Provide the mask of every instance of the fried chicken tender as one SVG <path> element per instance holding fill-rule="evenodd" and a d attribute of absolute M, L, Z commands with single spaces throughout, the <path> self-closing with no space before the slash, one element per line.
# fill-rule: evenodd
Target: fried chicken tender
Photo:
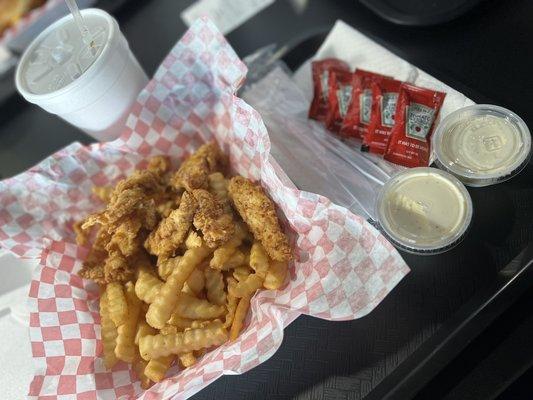
<path fill-rule="evenodd" d="M 155 210 L 154 201 L 152 198 L 155 193 L 162 191 L 159 176 L 147 170 L 136 171 L 129 177 L 119 182 L 112 194 L 108 205 L 105 212 L 107 223 L 112 226 L 116 226 L 120 219 L 130 214 L 135 213 L 143 220 L 143 226 L 151 230 L 157 222 L 157 215 Z"/>
<path fill-rule="evenodd" d="M 106 230 L 100 229 L 99 230 L 96 235 L 95 241 L 86 259 L 83 263 L 82 269 L 80 271 L 80 276 L 87 279 L 91 279 L 101 284 L 106 283 L 104 272 L 104 262 L 108 254 L 104 247 L 110 238 Z"/>
<path fill-rule="evenodd" d="M 212 194 L 206 190 L 198 189 L 192 192 L 198 204 L 198 208 L 193 221 L 194 226 L 202 232 L 204 240 L 209 248 L 214 248 L 220 246 L 229 240 L 235 231 L 235 225 L 233 221 L 233 214 L 230 212 L 225 212 L 223 204 Z"/>
<path fill-rule="evenodd" d="M 125 256 L 130 256 L 139 251 L 142 246 L 142 241 L 139 236 L 139 232 L 142 226 L 141 221 L 136 218 L 128 218 L 118 226 L 118 227 L 112 234 L 110 241 L 107 244 L 105 249 L 109 252 L 115 250 L 119 251 Z"/>
<path fill-rule="evenodd" d="M 149 171 L 156 174 L 161 176 L 168 172 L 170 168 L 170 162 L 169 157 L 161 155 L 157 156 L 155 156 L 150 158 L 148 162 L 147 169 Z"/>
<path fill-rule="evenodd" d="M 165 218 L 169 216 L 171 212 L 175 210 L 177 208 L 178 204 L 173 200 L 166 200 L 158 203 L 156 203 L 156 209 L 161 218 Z"/>
<path fill-rule="evenodd" d="M 104 271 L 104 264 L 90 265 L 86 265 L 85 262 L 83 266 L 79 273 L 82 278 L 92 280 L 99 284 L 106 284 L 105 276 Z"/>
<path fill-rule="evenodd" d="M 135 268 L 133 264 L 128 261 L 124 255 L 117 251 L 115 251 L 110 253 L 105 261 L 104 266 L 104 278 L 106 283 L 115 282 L 126 282 L 134 277 Z"/>
<path fill-rule="evenodd" d="M 179 169 L 173 177 L 170 183 L 176 188 L 185 188 L 188 192 L 197 189 L 207 189 L 208 185 L 208 176 L 212 173 L 221 170 L 225 163 L 224 157 L 216 143 L 212 142 L 203 145 L 187 159 L 182 164 Z"/>
<path fill-rule="evenodd" d="M 171 212 L 168 217 L 162 220 L 159 224 L 156 230 L 152 231 L 145 242 L 145 247 L 149 253 L 156 255 L 163 260 L 169 258 L 184 241 L 192 223 L 194 215 L 197 209 L 197 203 L 194 197 L 186 191 L 182 196 L 180 203 L 179 208 Z"/>
<path fill-rule="evenodd" d="M 131 278 L 135 269 L 128 261 L 128 257 L 138 256 L 143 249 L 143 243 L 147 234 L 143 229 L 152 230 L 157 224 L 159 219 L 153 197 L 164 191 L 161 179 L 156 173 L 146 170 L 144 171 L 136 171 L 129 177 L 120 181 L 110 195 L 108 203 L 104 211 L 89 215 L 82 224 L 78 224 L 74 226 L 78 239 L 82 243 L 87 242 L 90 229 L 98 225 L 99 227 L 95 243 L 87 259 L 84 263 L 80 276 L 88 277 L 101 283 L 124 282 Z"/>
<path fill-rule="evenodd" d="M 222 204 L 225 212 L 230 213 L 232 210 L 231 203 L 228 194 L 228 181 L 221 172 L 216 172 L 209 175 L 208 178 L 209 189 L 211 193 L 213 193 L 218 201 Z"/>
<path fill-rule="evenodd" d="M 270 257 L 277 261 L 288 261 L 293 257 L 287 236 L 282 231 L 275 210 L 273 202 L 268 198 L 260 186 L 241 176 L 231 178 L 228 188 L 229 195 L 237 211 L 249 227 L 255 238 L 260 241 L 263 246 Z"/>

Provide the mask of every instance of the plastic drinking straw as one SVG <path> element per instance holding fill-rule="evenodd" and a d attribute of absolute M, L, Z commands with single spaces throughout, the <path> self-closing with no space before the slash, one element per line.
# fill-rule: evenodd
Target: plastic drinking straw
<path fill-rule="evenodd" d="M 94 57 L 96 49 L 94 47 L 94 43 L 91 36 L 90 32 L 88 28 L 84 22 L 78 6 L 75 0 L 65 0 L 68 7 L 81 34 L 83 42 L 91 49 L 92 54 Z"/>

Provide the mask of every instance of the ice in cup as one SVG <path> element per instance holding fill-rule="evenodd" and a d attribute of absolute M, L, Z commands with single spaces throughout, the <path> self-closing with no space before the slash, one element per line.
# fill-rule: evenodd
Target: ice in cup
<path fill-rule="evenodd" d="M 396 247 L 412 253 L 421 254 L 434 254 L 446 251 L 458 244 L 463 238 L 470 224 L 473 212 L 472 202 L 469 193 L 461 182 L 451 174 L 435 168 L 419 167 L 403 171 L 391 178 L 383 187 L 377 199 L 376 214 L 382 231 Z"/>
<path fill-rule="evenodd" d="M 89 134 L 99 141 L 111 140 L 119 136 L 122 131 L 130 109 L 138 94 L 148 82 L 148 78 L 133 54 L 115 19 L 107 13 L 98 9 L 88 9 L 80 11 L 91 36 L 91 47 L 85 44 L 72 15 L 66 16 L 51 25 L 36 38 L 25 51 L 18 66 L 15 79 L 18 90 L 25 99 L 58 116 Z"/>

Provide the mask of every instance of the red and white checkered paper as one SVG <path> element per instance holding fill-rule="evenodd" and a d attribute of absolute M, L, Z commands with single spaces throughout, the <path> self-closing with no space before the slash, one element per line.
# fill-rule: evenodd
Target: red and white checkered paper
<path fill-rule="evenodd" d="M 224 374 L 240 374 L 267 360 L 279 347 L 283 338 L 283 328 L 302 313 L 332 320 L 354 319 L 367 314 L 387 295 L 409 270 L 394 248 L 366 221 L 321 196 L 297 190 L 282 179 L 284 175 L 277 165 L 269 160 L 270 141 L 259 113 L 233 94 L 245 77 L 246 68 L 214 25 L 207 20 L 198 20 L 165 59 L 153 79 L 141 93 L 129 116 L 124 134 L 117 141 L 85 147 L 75 143 L 53 155 L 25 173 L 0 183 L 0 245 L 23 257 L 40 257 L 40 265 L 34 276 L 29 294 L 31 344 L 37 370 L 29 391 L 30 398 L 53 399 L 109 399 L 113 398 L 174 399 L 187 398 Z M 91 186 L 113 183 L 144 163 L 149 155 L 166 154 L 179 161 L 205 141 L 215 138 L 230 156 L 231 165 L 235 172 L 261 182 L 284 216 L 296 248 L 297 260 L 291 267 L 289 284 L 281 291 L 261 291 L 253 299 L 247 327 L 238 340 L 224 345 L 208 353 L 194 366 L 184 371 L 173 368 L 164 381 L 143 392 L 132 369 L 122 362 L 109 372 L 103 367 L 96 285 L 76 275 L 88 250 L 75 244 L 71 223 L 102 206 L 90 194 Z"/>

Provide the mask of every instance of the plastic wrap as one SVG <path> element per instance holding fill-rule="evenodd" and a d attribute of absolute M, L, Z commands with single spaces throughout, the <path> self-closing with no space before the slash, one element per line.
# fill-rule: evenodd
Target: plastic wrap
<path fill-rule="evenodd" d="M 298 188 L 326 195 L 333 201 L 368 219 L 374 220 L 374 204 L 381 187 L 392 175 L 404 168 L 387 162 L 374 155 L 362 153 L 358 150 L 360 142 L 355 139 L 352 143 L 342 141 L 326 130 L 322 124 L 307 118 L 308 100 L 304 94 L 292 80 L 282 67 L 277 66 L 261 80 L 250 86 L 243 94 L 243 98 L 259 111 L 268 129 L 271 140 L 273 156 Z"/>

